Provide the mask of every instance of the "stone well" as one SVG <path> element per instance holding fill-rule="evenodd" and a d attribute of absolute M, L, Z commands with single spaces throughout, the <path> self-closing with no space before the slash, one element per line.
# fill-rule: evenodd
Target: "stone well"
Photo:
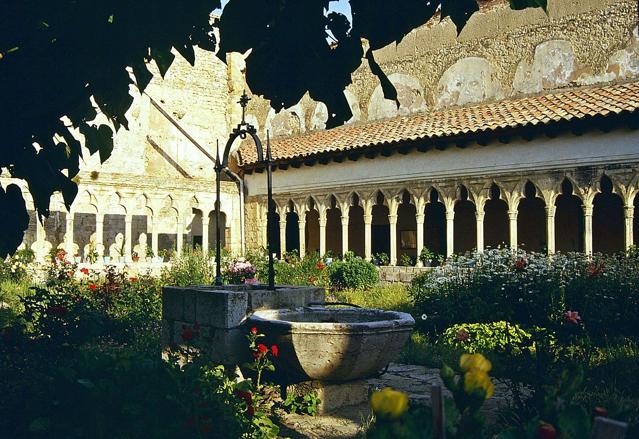
<path fill-rule="evenodd" d="M 325 302 L 325 293 L 322 288 L 297 286 L 277 286 L 275 290 L 268 290 L 267 286 L 257 285 L 232 285 L 220 286 L 206 285 L 183 287 L 163 286 L 162 297 L 162 341 L 164 348 L 174 344 L 183 345 L 182 332 L 185 327 L 192 327 L 197 323 L 200 328 L 199 346 L 205 350 L 207 356 L 214 362 L 226 365 L 237 365 L 249 360 L 246 335 L 248 331 L 246 320 L 255 310 L 292 309 Z"/>

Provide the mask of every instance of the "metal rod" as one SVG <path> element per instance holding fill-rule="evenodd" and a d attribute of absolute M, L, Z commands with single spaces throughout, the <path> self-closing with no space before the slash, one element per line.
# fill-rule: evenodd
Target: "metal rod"
<path fill-rule="evenodd" d="M 267 224 L 267 241 L 268 261 L 268 275 L 269 289 L 274 290 L 275 278 L 273 254 L 271 245 L 274 241 L 273 230 L 273 217 L 274 217 L 272 193 L 272 161 L 270 141 L 270 133 L 267 129 L 266 167 L 267 169 L 267 201 L 268 205 Z"/>
<path fill-rule="evenodd" d="M 215 285 L 220 286 L 223 284 L 221 272 L 221 248 L 220 213 L 221 174 L 222 168 L 219 155 L 219 142 L 216 142 L 216 162 L 215 166 L 216 180 L 216 193 L 215 208 L 216 230 L 216 272 Z"/>

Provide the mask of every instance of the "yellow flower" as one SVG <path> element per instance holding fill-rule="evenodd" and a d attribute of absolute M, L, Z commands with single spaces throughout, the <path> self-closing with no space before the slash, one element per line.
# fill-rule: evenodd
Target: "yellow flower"
<path fill-rule="evenodd" d="M 472 369 L 464 374 L 464 389 L 467 394 L 472 394 L 475 390 L 480 389 L 484 390 L 486 399 L 490 398 L 494 392 L 494 386 L 489 377 L 487 373 L 478 369 Z"/>
<path fill-rule="evenodd" d="M 486 373 L 490 371 L 492 367 L 492 365 L 490 361 L 486 359 L 483 355 L 479 353 L 473 354 L 463 354 L 461 355 L 459 364 L 462 370 L 466 372 L 473 370 L 478 370 Z"/>
<path fill-rule="evenodd" d="M 407 394 L 403 392 L 394 390 L 388 387 L 380 391 L 376 391 L 371 395 L 370 404 L 376 416 L 385 419 L 398 419 L 407 411 L 409 399 Z"/>

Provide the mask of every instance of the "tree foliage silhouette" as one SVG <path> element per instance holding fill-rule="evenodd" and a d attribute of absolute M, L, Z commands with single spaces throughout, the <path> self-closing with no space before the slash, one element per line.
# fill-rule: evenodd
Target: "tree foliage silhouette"
<path fill-rule="evenodd" d="M 26 180 L 39 218 L 48 216 L 51 195 L 59 190 L 68 209 L 77 193 L 77 186 L 72 180 L 79 172 L 82 140 L 91 154 L 98 153 L 103 163 L 112 153 L 114 130 L 128 127 L 126 113 L 133 101 L 131 86 L 143 91 L 153 77 L 146 64 L 154 61 L 163 77 L 175 58 L 173 48 L 190 63 L 195 63 L 194 46 L 213 52 L 218 46 L 210 13 L 221 5 L 219 0 L 97 0 L 90 2 L 71 0 L 22 0 L 5 2 L 0 15 L 0 88 L 3 102 L 0 108 L 3 142 L 0 152 L 0 166 L 13 177 Z M 439 11 L 442 18 L 451 17 L 459 32 L 478 7 L 476 0 L 350 0 L 352 23 L 341 13 L 326 14 L 330 0 L 229 0 L 219 21 L 220 41 L 218 55 L 223 61 L 228 52 L 252 50 L 247 59 L 247 81 L 253 93 L 263 95 L 276 110 L 296 104 L 306 92 L 329 108 L 328 127 L 339 125 L 352 116 L 343 91 L 351 81 L 351 76 L 365 57 L 382 85 L 385 97 L 396 100 L 396 91 L 374 59 L 373 50 L 401 40 L 408 32 L 429 20 Z M 12 185 L 0 193 L 0 225 L 3 237 L 0 241 L 0 258 L 16 250 L 28 225 L 27 209 L 19 187 Z M 509 0 L 512 8 L 546 7 L 546 0 Z M 364 54 L 362 38 L 368 40 L 370 49 Z M 327 42 L 327 32 L 333 36 L 333 44 Z"/>

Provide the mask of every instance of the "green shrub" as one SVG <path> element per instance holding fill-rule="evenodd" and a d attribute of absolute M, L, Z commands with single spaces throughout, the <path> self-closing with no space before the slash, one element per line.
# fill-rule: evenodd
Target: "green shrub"
<path fill-rule="evenodd" d="M 399 265 L 402 266 L 414 266 L 415 262 L 414 258 L 407 254 L 402 254 L 400 257 Z"/>
<path fill-rule="evenodd" d="M 162 280 L 165 285 L 181 286 L 214 284 L 215 278 L 215 268 L 209 257 L 203 255 L 202 251 L 197 250 L 184 250 L 180 256 L 172 259 L 171 264 L 162 270 Z"/>
<path fill-rule="evenodd" d="M 508 250 L 490 250 L 483 254 L 476 254 L 471 257 L 460 257 L 436 269 L 414 278 L 409 291 L 415 302 L 418 312 L 426 314 L 428 318 L 422 325 L 426 330 L 441 330 L 459 322 L 489 322 L 503 320 L 529 327 L 536 326 L 550 328 L 563 324 L 566 311 L 578 312 L 581 319 L 580 324 L 590 336 L 603 340 L 606 336 L 623 335 L 636 335 L 639 322 L 639 256 L 612 256 L 594 255 L 591 259 L 581 254 L 559 254 L 550 258 L 541 254 L 512 253 Z"/>
<path fill-rule="evenodd" d="M 337 289 L 368 289 L 379 283 L 379 274 L 376 267 L 372 263 L 368 262 L 361 258 L 348 253 L 344 260 L 332 262 L 328 267 L 328 273 L 331 285 Z"/>
<path fill-rule="evenodd" d="M 450 327 L 444 331 L 440 337 L 440 342 L 450 347 L 457 348 L 469 353 L 484 352 L 507 352 L 516 354 L 525 349 L 529 351 L 533 349 L 532 335 L 519 327 L 518 325 L 510 324 L 504 321 L 487 323 L 479 323 L 457 324 Z"/>

